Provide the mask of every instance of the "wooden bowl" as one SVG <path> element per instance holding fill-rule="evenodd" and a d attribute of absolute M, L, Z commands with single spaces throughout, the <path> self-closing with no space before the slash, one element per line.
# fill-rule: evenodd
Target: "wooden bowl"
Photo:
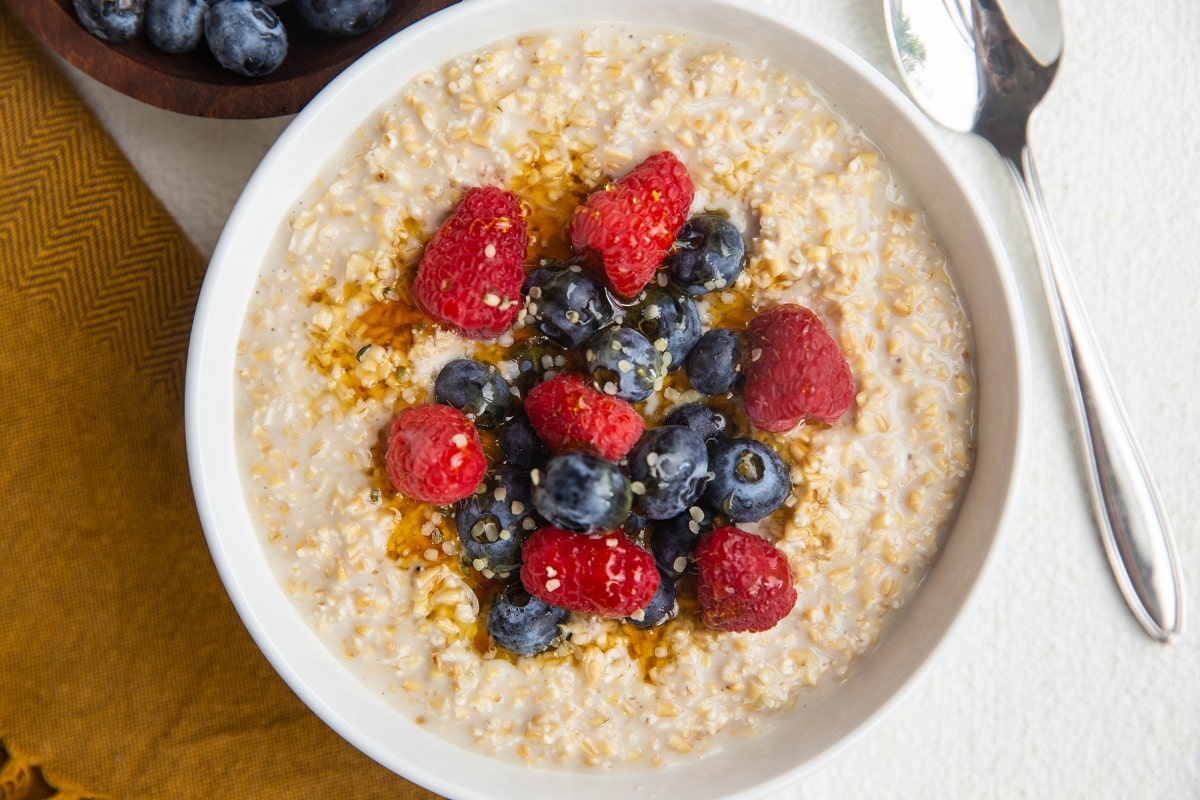
<path fill-rule="evenodd" d="M 451 4 L 457 0 L 395 0 L 379 26 L 356 38 L 334 38 L 312 31 L 301 21 L 289 2 L 275 8 L 287 28 L 290 49 L 282 65 L 270 75 L 249 79 L 221 68 L 203 44 L 193 52 L 176 55 L 165 53 L 152 46 L 144 35 L 126 43 L 110 44 L 88 33 L 79 23 L 71 0 L 10 0 L 13 9 L 48 46 L 77 68 L 123 94 L 161 108 L 194 116 L 234 119 L 274 117 L 297 112 L 334 77 L 358 57 L 395 32 Z"/>

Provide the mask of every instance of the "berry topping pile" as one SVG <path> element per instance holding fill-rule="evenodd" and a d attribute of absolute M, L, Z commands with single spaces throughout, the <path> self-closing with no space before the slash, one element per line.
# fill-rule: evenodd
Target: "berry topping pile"
<path fill-rule="evenodd" d="M 778 305 L 758 313 L 745 325 L 704 329 L 696 298 L 730 290 L 745 267 L 745 245 L 738 229 L 720 214 L 688 217 L 694 191 L 686 170 L 672 153 L 653 155 L 618 180 L 592 193 L 570 218 L 571 258 L 526 269 L 526 210 L 518 197 L 501 188 L 471 188 L 426 246 L 412 287 L 415 302 L 433 321 L 470 339 L 503 339 L 444 365 L 434 381 L 433 402 L 400 409 L 388 430 L 384 459 L 394 489 L 408 498 L 444 506 L 452 504 L 464 570 L 484 580 L 472 582 L 490 604 L 486 623 L 493 646 L 526 657 L 562 644 L 561 625 L 573 614 L 595 615 L 647 630 L 679 617 L 681 592 L 695 598 L 701 624 L 722 631 L 767 631 L 790 612 L 798 598 L 787 559 L 755 524 L 784 507 L 793 489 L 788 466 L 772 446 L 773 435 L 803 422 L 834 423 L 854 404 L 854 383 L 845 357 L 816 314 L 798 305 Z M 667 385 L 707 398 L 673 407 L 662 402 Z"/>

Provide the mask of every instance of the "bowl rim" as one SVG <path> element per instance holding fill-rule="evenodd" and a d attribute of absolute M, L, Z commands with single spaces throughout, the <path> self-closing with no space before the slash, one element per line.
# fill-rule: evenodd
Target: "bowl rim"
<path fill-rule="evenodd" d="M 232 353 L 244 315 L 244 304 L 230 327 L 217 324 L 230 306 L 230 288 L 253 282 L 260 263 L 245 254 L 261 236 L 260 206 L 273 205 L 277 221 L 283 221 L 292 202 L 311 181 L 288 175 L 291 163 L 309 147 L 326 120 L 347 114 L 337 125 L 350 135 L 375 119 L 381 107 L 413 74 L 475 47 L 475 39 L 427 64 L 407 59 L 401 79 L 383 90 L 369 78 L 397 60 L 397 52 L 421 53 L 414 45 L 432 40 L 462 41 L 456 32 L 473 19 L 472 35 L 482 43 L 554 26 L 534 19 L 539 9 L 554 18 L 556 0 L 473 0 L 439 11 L 392 36 L 329 84 L 288 126 L 251 177 L 218 242 L 197 304 L 185 382 L 185 433 L 197 509 L 217 570 L 244 624 L 273 667 L 312 710 L 345 739 L 385 767 L 445 797 L 480 799 L 508 796 L 503 789 L 519 786 L 530 800 L 572 792 L 583 797 L 599 781 L 607 792 L 624 791 L 646 797 L 678 797 L 681 784 L 661 795 L 645 785 L 650 772 L 627 771 L 581 773 L 531 769 L 474 753 L 427 733 L 418 757 L 407 759 L 383 742 L 385 730 L 414 732 L 414 723 L 344 680 L 332 691 L 321 678 L 349 671 L 322 644 L 267 570 L 271 590 L 262 591 L 264 553 L 252 527 L 249 542 L 237 540 L 248 518 L 230 491 L 232 450 Z M 981 319 L 1000 333 L 999 341 L 974 342 L 977 359 L 985 356 L 1003 374 L 1004 390 L 984 391 L 982 380 L 976 419 L 1003 418 L 977 445 L 976 472 L 987 469 L 988 495 L 970 485 L 960 512 L 987 517 L 962 575 L 948 576 L 934 564 L 926 580 L 944 583 L 960 601 L 949 611 L 929 602 L 928 585 L 917 591 L 903 615 L 929 623 L 913 641 L 881 645 L 857 671 L 875 670 L 862 709 L 836 712 L 836 736 L 800 753 L 762 736 L 754 753 L 736 744 L 661 770 L 678 778 L 679 768 L 699 769 L 702 779 L 686 785 L 694 797 L 759 797 L 788 784 L 840 753 L 905 697 L 929 669 L 976 602 L 981 582 L 990 570 L 1019 479 L 1028 415 L 1027 344 L 1015 284 L 997 233 L 981 201 L 938 140 L 939 132 L 897 87 L 861 57 L 831 37 L 754 0 L 684 0 L 647 4 L 638 0 L 614 0 L 601 10 L 560 3 L 561 13 L 581 21 L 637 18 L 636 24 L 664 25 L 671 8 L 684 4 L 691 18 L 729 32 L 725 38 L 753 46 L 778 36 L 805 47 L 849 74 L 852 83 L 897 115 L 894 121 L 941 170 L 940 185 L 953 197 L 939 212 L 965 229 L 950 234 L 982 246 L 990 297 L 964 297 L 973 332 Z M 731 752 L 770 766 L 762 777 L 751 781 L 735 767 L 728 776 L 704 767 Z M 480 32 L 480 20 L 502 20 L 513 14 L 532 21 L 488 36 Z M 384 723 L 364 719 L 358 705 L 372 701 Z M 836 105 L 847 105 L 816 78 L 805 74 Z M 461 757 L 456 770 L 439 769 L 449 758 L 450 748 Z M 473 779 L 471 765 L 486 766 L 487 781 Z M 279 189 L 281 182 L 303 183 L 299 193 Z M 953 550 L 961 537 L 949 536 L 944 549 Z M 893 661 L 902 665 L 897 674 L 886 674 Z M 304 663 L 298 652 L 320 664 Z M 867 133 L 878 145 L 877 130 Z M 895 152 L 880 146 L 889 159 Z"/>

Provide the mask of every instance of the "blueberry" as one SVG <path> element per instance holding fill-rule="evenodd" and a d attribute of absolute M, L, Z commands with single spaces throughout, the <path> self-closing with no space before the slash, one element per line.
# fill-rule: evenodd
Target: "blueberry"
<path fill-rule="evenodd" d="M 522 295 L 528 297 L 530 290 L 535 286 L 543 284 L 559 272 L 568 267 L 568 265 L 546 260 L 541 260 L 539 266 L 527 273 L 522 289 Z"/>
<path fill-rule="evenodd" d="M 457 503 L 455 514 L 455 521 L 464 557 L 475 569 L 486 570 L 502 576 L 517 569 L 520 564 L 521 545 L 526 535 L 537 526 L 530 490 L 529 472 L 512 467 L 504 467 L 498 473 L 488 475 L 473 494 Z"/>
<path fill-rule="evenodd" d="M 565 348 L 580 348 L 598 331 L 613 323 L 615 312 L 611 299 L 602 285 L 575 266 L 562 269 L 539 269 L 532 272 L 526 282 L 527 309 L 537 330 Z"/>
<path fill-rule="evenodd" d="M 627 622 L 640 629 L 649 629 L 663 624 L 677 616 L 679 612 L 679 606 L 677 601 L 675 581 L 659 569 L 660 580 L 657 590 L 645 608 L 626 618 Z"/>
<path fill-rule="evenodd" d="M 628 454 L 628 472 L 634 494 L 633 507 L 637 512 L 652 520 L 667 519 L 683 512 L 698 499 L 703 489 L 708 467 L 708 459 L 704 436 L 684 426 L 664 426 L 647 430 Z"/>
<path fill-rule="evenodd" d="M 714 512 L 725 515 L 732 523 L 758 520 L 780 507 L 791 489 L 787 467 L 777 453 L 765 444 L 749 438 L 739 438 L 730 440 L 715 440 L 709 443 L 709 470 L 711 475 L 703 493 L 703 501 Z"/>
<path fill-rule="evenodd" d="M 714 214 L 701 214 L 689 220 L 676 240 L 676 248 L 664 261 L 672 283 L 687 294 L 695 296 L 721 290 L 732 285 L 745 266 L 745 244 L 740 231 L 725 217 Z"/>
<path fill-rule="evenodd" d="M 634 541 L 640 541 L 644 539 L 647 531 L 651 522 L 649 519 L 639 513 L 635 510 L 631 510 L 624 523 L 623 528 L 627 535 Z"/>
<path fill-rule="evenodd" d="M 651 550 L 660 569 L 674 578 L 680 577 L 688 568 L 693 560 L 695 550 L 701 534 L 713 527 L 712 515 L 700 506 L 691 506 L 684 512 L 669 519 L 660 521 L 654 524 L 650 545 Z"/>
<path fill-rule="evenodd" d="M 564 350 L 543 338 L 538 337 L 518 347 L 509 358 L 516 364 L 517 375 L 513 382 L 523 397 L 535 385 L 544 381 L 548 371 L 555 370 L 561 371 L 566 364 Z"/>
<path fill-rule="evenodd" d="M 204 35 L 204 22 L 210 7 L 210 0 L 147 0 L 144 25 L 147 36 L 152 45 L 168 53 L 177 54 L 191 51 L 197 47 Z"/>
<path fill-rule="evenodd" d="M 585 356 L 588 370 L 596 387 L 603 393 L 634 402 L 646 399 L 655 389 L 661 374 L 661 361 L 660 356 L 648 339 L 636 330 L 626 327 L 618 327 L 601 331 L 589 341 Z"/>
<path fill-rule="evenodd" d="M 495 428 L 508 418 L 512 398 L 509 385 L 494 366 L 470 359 L 460 358 L 450 362 L 442 368 L 435 379 L 434 392 L 437 402 L 449 405 L 462 411 L 481 429 Z"/>
<path fill-rule="evenodd" d="M 724 413 L 710 406 L 700 403 L 690 403 L 677 408 L 670 413 L 664 421 L 664 425 L 680 425 L 690 428 L 698 433 L 706 440 L 719 438 L 725 433 L 729 426 L 728 420 Z"/>
<path fill-rule="evenodd" d="M 551 451 L 538 436 L 529 419 L 524 413 L 520 413 L 499 430 L 498 441 L 505 460 L 510 465 L 528 470 L 542 465 L 551 456 Z"/>
<path fill-rule="evenodd" d="M 293 4 L 304 22 L 313 29 L 334 36 L 349 37 L 359 35 L 375 27 L 382 19 L 391 5 L 391 0 L 294 0 Z"/>
<path fill-rule="evenodd" d="M 285 29 L 276 13 L 259 0 L 221 0 L 210 9 L 205 20 L 205 35 L 210 51 L 223 68 L 248 77 L 257 77 L 271 73 L 282 63 L 287 52 L 288 41 Z"/>
<path fill-rule="evenodd" d="M 79 21 L 88 32 L 103 40 L 116 43 L 128 41 L 139 35 L 143 28 L 146 0 L 74 0 L 74 5 Z"/>
<path fill-rule="evenodd" d="M 561 638 L 562 632 L 559 626 L 568 618 L 568 612 L 529 595 L 517 581 L 495 596 L 488 614 L 487 627 L 494 643 L 499 647 L 519 656 L 529 656 L 549 649 L 555 646 Z"/>
<path fill-rule="evenodd" d="M 702 335 L 686 360 L 686 370 L 690 384 L 698 391 L 710 395 L 723 395 L 732 390 L 740 376 L 742 351 L 741 336 L 736 332 L 726 328 L 713 328 Z"/>
<path fill-rule="evenodd" d="M 631 493 L 628 479 L 615 465 L 592 453 L 581 451 L 567 451 L 555 455 L 540 469 L 533 473 L 533 501 L 536 511 L 550 524 L 563 530 L 585 533 L 609 531 L 619 528 L 627 517 L 631 504 Z"/>
<path fill-rule="evenodd" d="M 630 312 L 625 322 L 640 331 L 662 355 L 667 370 L 672 371 L 682 366 L 686 358 L 701 336 L 702 330 L 697 308 L 691 299 L 673 291 L 652 285 L 645 292 L 642 299 Z"/>

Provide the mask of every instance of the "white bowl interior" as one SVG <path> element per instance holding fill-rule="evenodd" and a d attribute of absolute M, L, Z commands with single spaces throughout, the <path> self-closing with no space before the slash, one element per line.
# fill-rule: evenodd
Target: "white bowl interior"
<path fill-rule="evenodd" d="M 372 51 L 326 89 L 290 125 L 256 171 L 233 212 L 212 259 L 197 310 L 187 370 L 186 427 L 190 467 L 200 516 L 216 565 L 241 616 L 263 652 L 296 693 L 330 726 L 381 764 L 438 793 L 455 798 L 521 797 L 527 800 L 637 796 L 708 798 L 761 795 L 792 779 L 844 745 L 889 706 L 921 672 L 962 613 L 992 551 L 1015 482 L 1025 411 L 1024 336 L 1015 294 L 998 241 L 978 201 L 946 159 L 929 124 L 892 84 L 843 46 L 767 8 L 742 0 L 610 0 L 604 4 L 537 0 L 469 0 L 421 22 Z M 744 45 L 810 79 L 848 118 L 860 124 L 915 193 L 956 269 L 954 276 L 973 327 L 975 361 L 980 389 L 977 460 L 974 475 L 955 525 L 936 564 L 906 609 L 891 621 L 891 631 L 844 688 L 812 708 L 786 713 L 768 734 L 686 763 L 686 769 L 580 772 L 536 771 L 465 750 L 429 734 L 363 686 L 315 635 L 276 582 L 248 512 L 240 479 L 234 429 L 234 354 L 256 275 L 268 252 L 292 208 L 291 199 L 303 195 L 327 163 L 362 127 L 373 123 L 382 104 L 419 70 L 436 67 L 458 54 L 527 30 L 608 21 L 686 28 Z"/>

